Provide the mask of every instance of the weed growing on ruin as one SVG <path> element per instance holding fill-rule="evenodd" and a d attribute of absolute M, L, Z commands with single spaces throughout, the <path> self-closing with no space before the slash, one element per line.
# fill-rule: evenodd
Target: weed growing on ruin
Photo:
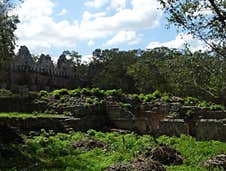
<path fill-rule="evenodd" d="M 210 107 L 211 110 L 215 111 L 219 110 L 222 111 L 226 108 L 224 106 L 216 104 L 212 104 Z"/>
<path fill-rule="evenodd" d="M 212 110 L 224 110 L 224 106 L 205 101 L 206 100 L 199 100 L 198 98 L 187 96 L 189 97 L 182 98 L 176 97 L 166 93 L 162 93 L 158 90 L 154 91 L 153 93 L 143 94 L 144 93 L 138 94 L 124 94 L 121 89 L 103 90 L 102 90 L 98 88 L 76 88 L 78 89 L 71 90 L 63 89 L 55 90 L 52 92 L 48 92 L 44 90 L 39 91 L 39 96 L 38 96 L 41 101 L 46 101 L 48 97 L 48 96 L 52 96 L 56 99 L 64 99 L 64 96 L 76 96 L 80 97 L 85 96 L 94 96 L 95 98 L 102 99 L 106 97 L 107 96 L 124 97 L 128 97 L 141 103 L 155 102 L 157 101 L 169 103 L 172 102 L 177 102 L 182 104 L 183 105 L 188 106 L 207 107 L 211 109 Z M 84 106 L 88 106 L 91 104 L 88 102 L 84 104 L 86 105 Z M 3 94 L 8 94 L 3 92 L 6 92 L 2 90 L 3 91 L 2 96 L 6 96 Z M 0 92 L 0 98 L 1 96 L 1 90 Z M 31 95 L 34 96 L 35 98 L 35 95 Z M 94 97 L 89 97 L 92 98 Z"/>

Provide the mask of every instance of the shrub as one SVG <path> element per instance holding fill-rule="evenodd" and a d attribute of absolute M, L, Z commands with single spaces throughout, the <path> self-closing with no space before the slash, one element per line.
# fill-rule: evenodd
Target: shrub
<path fill-rule="evenodd" d="M 96 98 L 92 98 L 88 97 L 87 99 L 86 97 L 86 100 L 84 104 L 84 107 L 89 107 L 91 105 L 99 105 L 103 103 L 103 100 L 101 100 L 95 97 Z"/>
<path fill-rule="evenodd" d="M 91 98 L 86 98 L 86 103 L 91 104 L 93 103 L 93 99 Z"/>
<path fill-rule="evenodd" d="M 81 90 L 81 94 L 86 95 L 92 95 L 92 93 L 90 89 L 86 88 L 82 88 Z"/>
<path fill-rule="evenodd" d="M 86 109 L 87 108 L 91 105 L 90 104 L 85 102 L 83 105 Z"/>
<path fill-rule="evenodd" d="M 170 102 L 171 100 L 169 95 L 165 94 L 161 99 L 165 102 Z"/>
<path fill-rule="evenodd" d="M 223 111 L 225 109 L 224 106 L 216 104 L 212 104 L 210 107 L 210 109 L 215 111 L 219 110 Z"/>
<path fill-rule="evenodd" d="M 120 105 L 122 108 L 131 109 L 132 107 L 133 106 L 129 103 L 120 103 Z"/>
<path fill-rule="evenodd" d="M 105 91 L 105 95 L 119 96 L 122 95 L 122 90 L 120 89 L 111 89 L 113 90 L 109 90 Z"/>
<path fill-rule="evenodd" d="M 48 96 L 48 92 L 44 90 L 41 90 L 39 93 L 40 98 L 41 97 L 44 96 Z"/>
<path fill-rule="evenodd" d="M 97 97 L 101 96 L 104 96 L 105 95 L 105 91 L 98 88 L 92 88 L 91 90 L 91 94 L 95 96 L 99 96 Z"/>
<path fill-rule="evenodd" d="M 144 102 L 152 102 L 150 101 L 157 99 L 152 95 L 154 94 L 147 94 L 144 98 Z"/>
<path fill-rule="evenodd" d="M 66 89 L 58 89 L 60 90 L 55 90 L 54 89 L 53 94 L 55 98 L 60 98 L 60 96 L 67 95 L 69 95 L 69 91 Z"/>
<path fill-rule="evenodd" d="M 199 101 L 198 107 L 209 107 L 211 105 L 206 101 L 201 101 L 200 103 Z"/>
<path fill-rule="evenodd" d="M 200 102 L 199 101 L 197 98 L 191 97 L 186 97 L 184 103 L 186 105 L 196 105 Z"/>
<path fill-rule="evenodd" d="M 139 96 L 138 94 L 128 94 L 128 96 L 134 100 L 140 101 Z"/>
<path fill-rule="evenodd" d="M 81 89 L 80 88 L 76 88 L 78 89 L 70 90 L 69 93 L 70 95 L 79 96 L 81 95 Z"/>
<path fill-rule="evenodd" d="M 4 98 L 13 97 L 15 96 L 10 90 L 4 89 L 0 89 L 0 98 Z"/>
<path fill-rule="evenodd" d="M 144 101 L 145 99 L 145 95 L 142 93 L 138 95 L 138 97 L 140 101 Z"/>
<path fill-rule="evenodd" d="M 161 98 L 161 92 L 158 90 L 157 90 L 152 93 L 152 94 L 155 99 L 160 98 Z"/>

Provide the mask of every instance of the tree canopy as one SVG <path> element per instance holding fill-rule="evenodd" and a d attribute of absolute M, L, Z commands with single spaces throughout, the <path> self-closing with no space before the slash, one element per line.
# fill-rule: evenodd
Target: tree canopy
<path fill-rule="evenodd" d="M 15 43 L 16 37 L 14 33 L 17 27 L 16 25 L 19 21 L 16 15 L 13 15 L 11 11 L 13 8 L 14 7 L 12 2 L 9 0 L 2 0 L 4 1 L 0 1 L 0 65 L 8 62 L 12 57 L 14 53 Z"/>
<path fill-rule="evenodd" d="M 126 92 L 133 93 L 145 93 L 152 92 L 159 89 L 162 92 L 167 92 L 177 96 L 187 97 L 188 96 L 198 97 L 202 99 L 206 99 L 217 102 L 226 103 L 226 76 L 226 61 L 220 57 L 211 53 L 203 52 L 197 52 L 193 53 L 185 51 L 180 51 L 163 47 L 145 51 L 141 56 L 137 57 L 133 51 L 125 51 L 103 50 L 98 49 L 94 51 L 94 59 L 87 66 L 88 73 L 86 78 L 87 82 L 86 87 L 98 87 L 104 89 L 121 89 Z"/>
<path fill-rule="evenodd" d="M 225 0 L 159 0 L 163 6 L 168 18 L 169 23 L 176 25 L 179 29 L 193 35 L 194 37 L 198 38 L 203 41 L 209 46 L 216 52 L 222 56 L 226 58 L 226 50 L 225 52 L 226 44 L 226 5 Z"/>

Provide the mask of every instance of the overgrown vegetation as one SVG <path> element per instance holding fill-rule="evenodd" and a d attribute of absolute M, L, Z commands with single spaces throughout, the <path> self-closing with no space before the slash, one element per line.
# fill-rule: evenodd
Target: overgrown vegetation
<path fill-rule="evenodd" d="M 206 142 L 196 141 L 194 138 L 182 135 L 180 138 L 163 136 L 156 139 L 147 134 L 142 136 L 132 133 L 122 134 L 118 132 L 112 132 L 106 133 L 90 130 L 86 133 L 77 132 L 70 134 L 57 133 L 55 136 L 53 132 L 47 132 L 43 130 L 40 136 L 26 137 L 25 144 L 15 145 L 10 146 L 16 151 L 19 156 L 14 156 L 7 159 L 1 156 L 0 161 L 0 168 L 6 170 L 12 168 L 15 170 L 21 170 L 25 169 L 32 170 L 82 170 L 98 171 L 120 162 L 127 163 L 135 158 L 145 156 L 152 148 L 163 144 L 168 145 L 180 151 L 184 160 L 183 165 L 175 166 L 166 166 L 168 170 L 208 170 L 202 166 L 202 162 L 211 156 L 221 153 L 226 152 L 226 144 L 221 142 L 213 141 Z M 90 140 L 101 142 L 106 145 L 99 147 L 92 146 L 88 147 L 79 147 L 75 145 L 80 141 L 85 142 Z"/>
<path fill-rule="evenodd" d="M 64 118 L 65 116 L 61 114 L 52 114 L 40 113 L 36 113 L 36 112 L 29 114 L 31 113 L 18 113 L 14 112 L 12 113 L 0 113 L 0 118 Z"/>
<path fill-rule="evenodd" d="M 48 101 L 48 97 L 52 96 L 56 99 L 60 99 L 60 100 L 64 101 L 64 96 L 66 96 L 86 97 L 86 98 L 84 106 L 96 105 L 103 104 L 104 100 L 105 97 L 110 96 L 117 97 L 120 101 L 120 97 L 123 97 L 130 98 L 137 101 L 138 102 L 142 103 L 159 101 L 165 103 L 177 102 L 182 104 L 183 105 L 188 106 L 207 107 L 211 109 L 212 110 L 224 110 L 225 108 L 223 105 L 210 102 L 193 97 L 188 96 L 184 98 L 176 97 L 171 94 L 172 93 L 162 93 L 158 90 L 157 90 L 152 93 L 142 94 L 144 93 L 136 94 L 130 94 L 122 93 L 124 92 L 120 89 L 105 90 L 98 88 L 78 88 L 73 90 L 63 89 L 53 90 L 55 91 L 50 92 L 43 90 L 37 93 L 38 92 L 29 92 L 29 97 L 30 97 L 36 101 L 41 103 L 44 102 Z M 12 98 L 17 97 L 20 95 L 16 94 L 15 94 L 8 90 L 4 89 L 0 89 L 0 98 Z M 126 106 L 129 107 L 130 103 Z"/>
<path fill-rule="evenodd" d="M 86 100 L 84 104 L 84 107 L 95 106 L 103 104 L 104 101 L 97 98 L 98 97 L 92 98 L 88 97 L 87 99 L 86 97 Z"/>
<path fill-rule="evenodd" d="M 154 91 L 153 93 L 143 94 L 144 93 L 138 94 L 127 94 L 123 93 L 121 89 L 115 90 L 117 89 L 109 90 L 102 90 L 98 88 L 77 88 L 79 89 L 70 90 L 64 89 L 56 90 L 52 92 L 48 93 L 45 91 L 41 91 L 40 94 L 49 95 L 53 94 L 55 98 L 60 98 L 60 97 L 65 95 L 80 96 L 84 95 L 87 96 L 93 96 L 96 98 L 90 98 L 90 97 L 86 99 L 86 105 L 91 104 L 102 104 L 103 100 L 98 99 L 107 96 L 113 96 L 118 97 L 123 96 L 127 96 L 140 102 L 149 102 L 160 101 L 168 103 L 173 102 L 178 102 L 184 105 L 189 106 L 208 107 L 212 110 L 224 110 L 224 106 L 219 104 L 215 104 L 211 102 L 208 102 L 204 100 L 199 100 L 198 98 L 187 96 L 189 97 L 181 98 L 175 97 L 167 93 L 162 93 L 158 90 Z M 129 107 L 129 104 L 126 106 Z"/>

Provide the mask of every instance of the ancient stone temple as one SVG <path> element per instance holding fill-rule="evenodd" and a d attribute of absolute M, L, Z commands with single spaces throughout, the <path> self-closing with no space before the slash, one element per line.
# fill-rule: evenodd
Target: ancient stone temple
<path fill-rule="evenodd" d="M 13 65 L 18 66 L 28 66 L 32 67 L 34 66 L 34 62 L 30 53 L 27 47 L 25 46 L 21 46 L 17 54 L 14 58 Z"/>
<path fill-rule="evenodd" d="M 4 68 L 0 68 L 0 88 L 4 88 L 16 90 L 21 91 L 36 91 L 44 89 L 45 90 L 50 90 L 58 88 L 74 88 L 77 86 L 76 75 L 69 63 L 65 55 L 61 55 L 58 60 L 57 65 L 54 64 L 50 56 L 48 55 L 41 54 L 37 61 L 35 61 L 26 46 L 21 46 L 17 54 L 13 58 L 11 62 L 8 67 Z"/>
<path fill-rule="evenodd" d="M 70 65 L 69 61 L 67 60 L 65 55 L 64 54 L 60 55 L 60 56 L 57 63 L 57 67 L 56 67 L 59 72 L 64 73 L 66 74 L 64 75 L 69 75 L 73 73 L 74 73 L 73 70 L 73 69 Z"/>

